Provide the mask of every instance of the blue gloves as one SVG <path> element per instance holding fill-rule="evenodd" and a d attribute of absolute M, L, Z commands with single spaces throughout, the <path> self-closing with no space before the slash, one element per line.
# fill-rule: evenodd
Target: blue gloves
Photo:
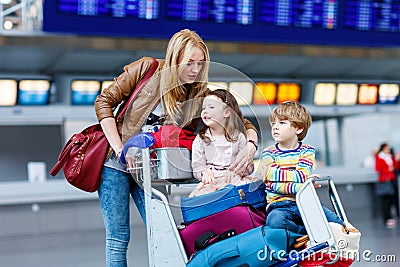
<path fill-rule="evenodd" d="M 125 164 L 127 163 L 125 157 L 126 154 L 129 148 L 133 147 L 142 148 L 140 149 L 148 148 L 154 145 L 155 141 L 156 141 L 152 134 L 148 132 L 144 132 L 137 134 L 130 138 L 125 144 L 119 159 L 121 163 Z"/>

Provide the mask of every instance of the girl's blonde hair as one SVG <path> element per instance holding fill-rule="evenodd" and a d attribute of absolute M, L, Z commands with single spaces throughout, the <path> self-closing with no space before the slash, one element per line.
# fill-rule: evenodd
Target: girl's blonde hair
<path fill-rule="evenodd" d="M 185 29 L 174 34 L 169 41 L 165 58 L 165 63 L 161 72 L 160 83 L 162 104 L 164 109 L 169 116 L 169 118 L 174 124 L 177 114 L 181 115 L 177 103 L 182 96 L 187 94 L 185 88 L 180 82 L 178 77 L 183 71 L 193 52 L 194 48 L 198 48 L 204 53 L 204 63 L 193 85 L 190 85 L 190 89 L 188 93 L 188 98 L 191 99 L 198 98 L 204 96 L 207 90 L 208 75 L 210 58 L 208 49 L 205 43 L 199 35 L 193 31 Z M 197 111 L 193 110 L 193 114 L 185 114 L 185 117 L 189 117 L 194 118 Z"/>
<path fill-rule="evenodd" d="M 293 126 L 299 129 L 304 129 L 301 133 L 297 135 L 299 141 L 303 140 L 306 136 L 309 128 L 311 127 L 312 119 L 310 112 L 303 106 L 299 102 L 295 101 L 286 101 L 281 103 L 276 107 L 274 109 L 268 120 L 272 123 L 277 119 L 282 120 L 288 120 L 291 124 Z"/>
<path fill-rule="evenodd" d="M 231 93 L 224 89 L 218 89 L 209 92 L 206 96 L 215 96 L 222 101 L 222 104 L 226 105 L 226 108 L 230 109 L 230 115 L 226 121 L 226 125 L 223 125 L 225 133 L 225 137 L 228 141 L 232 142 L 238 140 L 237 130 L 241 132 L 246 136 L 246 131 L 245 126 L 243 121 L 244 119 L 236 99 Z M 204 125 L 199 132 L 200 137 L 207 145 L 211 142 L 210 138 L 205 135 L 208 126 Z"/>

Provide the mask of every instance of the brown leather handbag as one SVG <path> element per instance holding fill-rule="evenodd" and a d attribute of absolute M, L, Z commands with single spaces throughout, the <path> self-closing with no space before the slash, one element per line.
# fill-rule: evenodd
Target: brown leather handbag
<path fill-rule="evenodd" d="M 109 144 L 99 123 L 88 127 L 79 133 L 73 135 L 67 142 L 62 149 L 57 162 L 50 172 L 50 175 L 55 176 L 62 168 L 66 179 L 70 184 L 84 191 L 93 192 L 97 190 L 101 181 L 101 172 L 108 150 Z M 117 120 L 123 119 L 125 112 L 142 88 L 153 75 L 158 66 L 158 61 L 153 58 L 153 63 L 151 67 L 136 87 L 129 99 L 118 112 L 117 116 Z"/>

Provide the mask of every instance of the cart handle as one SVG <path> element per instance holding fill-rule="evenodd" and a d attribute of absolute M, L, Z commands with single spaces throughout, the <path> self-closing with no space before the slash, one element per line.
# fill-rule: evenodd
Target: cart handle
<path fill-rule="evenodd" d="M 336 189 L 336 187 L 331 176 L 325 176 L 321 177 L 312 177 L 308 178 L 306 182 L 308 182 L 308 180 L 312 180 L 310 182 L 328 181 L 328 186 L 329 197 L 334 209 L 336 213 L 343 222 L 345 227 L 346 226 L 347 226 L 349 222 L 347 217 L 340 199 Z"/>

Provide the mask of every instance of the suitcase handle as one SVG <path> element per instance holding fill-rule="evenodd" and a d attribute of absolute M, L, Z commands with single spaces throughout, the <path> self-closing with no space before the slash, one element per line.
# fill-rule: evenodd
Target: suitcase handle
<path fill-rule="evenodd" d="M 215 243 L 226 239 L 234 236 L 237 234 L 235 229 L 230 229 L 220 234 L 216 234 L 212 231 L 208 231 L 204 233 L 199 237 L 195 240 L 195 250 L 198 251 L 207 247 Z"/>
<path fill-rule="evenodd" d="M 224 247 L 224 249 L 217 254 L 211 256 L 208 260 L 208 266 L 215 266 L 220 262 L 226 259 L 240 256 L 240 253 L 237 242 L 234 246 Z M 220 256 L 223 255 L 222 257 Z"/>

